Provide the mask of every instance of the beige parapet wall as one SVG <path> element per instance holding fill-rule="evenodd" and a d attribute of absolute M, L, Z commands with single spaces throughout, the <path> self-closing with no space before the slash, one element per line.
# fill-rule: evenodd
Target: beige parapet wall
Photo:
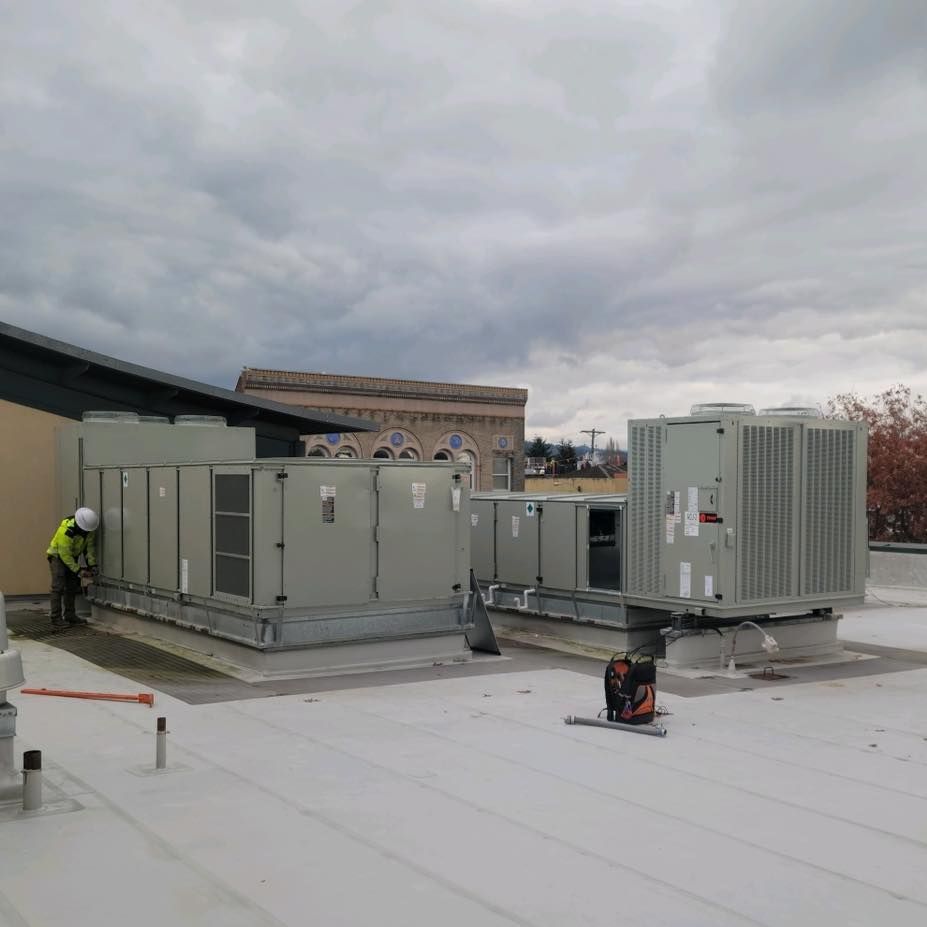
<path fill-rule="evenodd" d="M 49 575 L 45 552 L 50 538 L 65 513 L 57 511 L 55 479 L 55 428 L 68 420 L 43 412 L 0 400 L 0 510 L 3 514 L 3 541 L 0 559 L 0 589 L 6 596 L 44 594 L 48 593 Z"/>
<path fill-rule="evenodd" d="M 525 477 L 525 491 L 535 493 L 570 493 L 574 492 L 593 493 L 627 493 L 627 476 L 621 476 L 609 478 L 597 477 L 585 477 L 566 478 L 548 476 L 546 477 Z"/>
<path fill-rule="evenodd" d="M 871 550 L 869 557 L 869 584 L 878 587 L 900 587 L 927 590 L 927 553 L 922 554 L 897 551 L 887 551 Z"/>

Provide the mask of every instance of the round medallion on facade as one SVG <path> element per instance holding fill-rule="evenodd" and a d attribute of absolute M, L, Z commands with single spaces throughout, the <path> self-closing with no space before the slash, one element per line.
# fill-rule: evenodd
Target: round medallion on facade
<path fill-rule="evenodd" d="M 452 434 L 449 439 L 449 443 L 452 449 L 456 450 L 462 448 L 463 440 L 461 436 L 457 434 Z"/>
<path fill-rule="evenodd" d="M 395 432 L 391 434 L 390 439 L 391 446 L 398 447 L 402 446 L 405 440 L 403 434 L 399 432 Z"/>
<path fill-rule="evenodd" d="M 332 445 L 336 445 L 340 443 L 341 437 L 340 433 L 329 433 L 325 436 L 327 442 Z"/>
<path fill-rule="evenodd" d="M 500 449 L 506 449 L 508 445 L 508 440 L 504 437 L 500 437 L 498 441 L 498 445 Z"/>

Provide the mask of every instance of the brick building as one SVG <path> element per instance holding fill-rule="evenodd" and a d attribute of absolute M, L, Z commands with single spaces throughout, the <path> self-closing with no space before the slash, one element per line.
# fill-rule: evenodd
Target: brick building
<path fill-rule="evenodd" d="M 372 420 L 382 425 L 376 433 L 304 435 L 307 454 L 319 456 L 430 460 L 463 460 L 471 464 L 473 488 L 522 490 L 524 486 L 524 415 L 527 393 L 524 389 L 245 368 L 238 380 L 236 390 L 259 397 Z"/>

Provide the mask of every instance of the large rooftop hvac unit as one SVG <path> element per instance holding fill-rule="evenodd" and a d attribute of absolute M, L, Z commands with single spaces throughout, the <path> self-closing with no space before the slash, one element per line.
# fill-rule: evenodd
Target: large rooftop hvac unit
<path fill-rule="evenodd" d="M 470 503 L 463 464 L 433 462 L 254 458 L 254 429 L 223 427 L 221 422 L 190 421 L 174 424 L 92 420 L 59 429 L 59 493 L 63 512 L 85 504 L 101 512 L 100 575 L 90 592 L 96 618 L 125 623 L 127 615 L 148 620 L 147 633 L 213 653 L 268 675 L 301 674 L 360 667 L 410 665 L 467 657 Z"/>
<path fill-rule="evenodd" d="M 826 609 L 861 602 L 864 595 L 867 556 L 866 493 L 867 432 L 865 424 L 812 418 L 806 410 L 766 410 L 758 417 L 745 408 L 700 406 L 692 416 L 629 422 L 629 481 L 625 603 L 723 617 Z"/>

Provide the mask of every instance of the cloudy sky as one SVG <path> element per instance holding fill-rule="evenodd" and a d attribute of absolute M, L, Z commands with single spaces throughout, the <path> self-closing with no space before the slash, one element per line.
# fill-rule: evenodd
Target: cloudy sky
<path fill-rule="evenodd" d="M 367 0 L 160 0 L 156 3 L 121 0 L 0 1 L 0 319 L 80 345 L 220 385 L 232 386 L 244 365 L 528 386 L 528 430 L 556 440 L 594 425 L 623 440 L 627 417 L 686 412 L 692 401 L 819 402 L 840 391 L 872 393 L 900 381 L 927 392 L 927 3 L 922 0 Z"/>

